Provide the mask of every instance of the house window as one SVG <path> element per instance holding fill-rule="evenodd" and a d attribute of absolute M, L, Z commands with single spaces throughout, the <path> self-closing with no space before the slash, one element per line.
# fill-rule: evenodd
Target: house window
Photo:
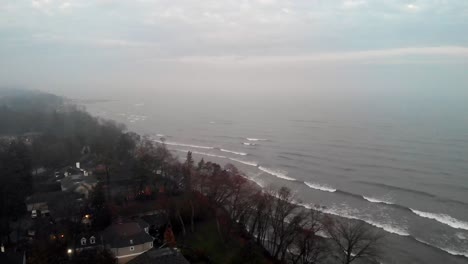
<path fill-rule="evenodd" d="M 81 240 L 81 245 L 86 245 L 86 238 L 83 237 Z"/>
<path fill-rule="evenodd" d="M 130 249 L 130 251 L 134 251 L 134 246 L 131 246 Z"/>
<path fill-rule="evenodd" d="M 93 235 L 90 239 L 90 244 L 95 244 L 95 238 Z"/>

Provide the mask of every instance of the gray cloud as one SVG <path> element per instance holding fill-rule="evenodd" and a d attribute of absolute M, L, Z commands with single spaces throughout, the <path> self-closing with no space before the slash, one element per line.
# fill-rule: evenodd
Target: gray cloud
<path fill-rule="evenodd" d="M 361 0 L 208 0 L 204 1 L 190 0 L 5 0 L 0 3 L 1 17 L 0 22 L 0 67 L 7 70 L 0 73 L 0 84 L 11 84 L 20 83 L 27 86 L 56 87 L 62 86 L 79 87 L 122 87 L 134 83 L 143 87 L 151 87 L 155 82 L 165 87 L 185 87 L 198 82 L 197 77 L 217 74 L 234 83 L 243 82 L 242 78 L 254 79 L 258 77 L 248 75 L 245 68 L 258 67 L 259 72 L 271 65 L 271 75 L 289 74 L 298 78 L 297 72 L 307 75 L 304 69 L 325 63 L 344 65 L 356 64 L 459 65 L 453 67 L 466 67 L 468 40 L 468 2 L 464 0 L 443 1 L 439 0 L 383 0 L 379 1 Z M 177 77 L 184 74 L 188 80 L 183 84 Z M 214 87 L 218 84 L 211 83 L 198 86 Z M 287 69 L 281 68 L 282 63 L 289 65 Z M 303 76 L 304 82 L 309 79 Z"/>

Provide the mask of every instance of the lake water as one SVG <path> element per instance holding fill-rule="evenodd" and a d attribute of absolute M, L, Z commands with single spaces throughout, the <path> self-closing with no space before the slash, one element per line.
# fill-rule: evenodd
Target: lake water
<path fill-rule="evenodd" d="M 436 111 L 422 113 L 409 108 L 396 111 L 385 111 L 378 107 L 345 107 L 329 105 L 325 106 L 304 103 L 300 105 L 288 104 L 244 104 L 229 101 L 213 104 L 208 99 L 199 105 L 183 104 L 173 105 L 161 99 L 148 99 L 131 102 L 116 101 L 88 104 L 86 109 L 93 114 L 125 123 L 130 130 L 149 135 L 156 141 L 164 136 L 168 148 L 183 158 L 189 149 L 196 158 L 234 164 L 262 187 L 286 185 L 293 190 L 304 206 L 311 207 L 317 204 L 325 206 L 324 212 L 349 218 L 362 220 L 387 232 L 387 240 L 382 263 L 468 263 L 468 137 L 467 120 Z"/>

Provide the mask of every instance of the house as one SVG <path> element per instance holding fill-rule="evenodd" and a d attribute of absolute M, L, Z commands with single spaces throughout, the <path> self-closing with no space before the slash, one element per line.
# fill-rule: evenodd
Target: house
<path fill-rule="evenodd" d="M 66 194 L 61 191 L 56 191 L 54 192 L 41 192 L 35 193 L 25 199 L 25 202 L 28 213 L 29 212 L 35 211 L 33 210 L 40 211 L 42 214 L 50 212 L 49 211 L 52 203 L 53 204 L 64 199 L 68 199 L 69 198 Z"/>
<path fill-rule="evenodd" d="M 28 211 L 31 212 L 34 210 L 39 211 L 43 214 L 49 213 L 53 215 L 56 220 L 60 218 L 64 218 L 69 217 L 72 210 L 77 211 L 75 207 L 79 206 L 79 202 L 81 198 L 80 194 L 60 191 L 56 191 L 58 192 L 35 193 L 25 199 L 25 203 Z"/>
<path fill-rule="evenodd" d="M 118 264 L 124 264 L 145 252 L 153 248 L 153 242 L 154 238 L 148 233 L 149 225 L 141 221 L 129 222 L 117 223 L 110 226 L 102 233 L 104 246 L 110 250 L 118 260 Z"/>
<path fill-rule="evenodd" d="M 74 166 L 68 166 L 63 168 L 58 171 L 58 175 L 56 175 L 57 179 L 60 175 L 63 175 L 65 177 L 75 176 L 79 175 L 84 176 L 88 176 L 92 174 L 92 172 L 84 168 L 82 168 L 80 162 L 76 162 L 76 165 Z"/>
<path fill-rule="evenodd" d="M 26 206 L 28 212 L 32 212 L 34 210 L 44 211 L 48 210 L 48 203 L 53 195 L 55 194 L 51 193 L 34 193 L 34 194 L 26 198 L 25 202 Z"/>
<path fill-rule="evenodd" d="M 60 182 L 62 191 L 68 191 L 73 192 L 84 195 L 85 198 L 88 198 L 90 193 L 98 183 L 97 179 L 93 176 L 85 176 L 81 174 L 74 174 L 76 175 L 71 175 L 62 179 Z"/>
<path fill-rule="evenodd" d="M 130 264 L 156 264 L 154 263 L 163 264 L 190 264 L 184 257 L 177 249 L 167 248 L 162 248 L 160 249 L 152 249 L 140 255 L 127 263 Z"/>
<path fill-rule="evenodd" d="M 61 170 L 63 173 L 65 177 L 67 177 L 77 175 L 83 175 L 83 173 L 80 168 L 73 167 L 69 166 L 71 167 L 67 167 Z"/>
<path fill-rule="evenodd" d="M 79 235 L 75 236 L 73 243 L 73 252 L 79 253 L 86 250 L 91 250 L 103 248 L 102 237 L 100 234 L 94 233 L 84 233 Z"/>

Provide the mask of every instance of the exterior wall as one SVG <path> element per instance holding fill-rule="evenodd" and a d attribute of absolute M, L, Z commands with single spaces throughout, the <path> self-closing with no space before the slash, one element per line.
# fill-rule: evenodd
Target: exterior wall
<path fill-rule="evenodd" d="M 139 255 L 151 249 L 152 247 L 152 242 L 149 242 L 144 244 L 134 245 L 134 250 L 130 252 L 130 245 L 129 247 L 119 248 L 112 248 L 111 251 L 116 256 L 118 260 L 118 264 L 124 264 L 131 260 L 135 258 Z"/>

